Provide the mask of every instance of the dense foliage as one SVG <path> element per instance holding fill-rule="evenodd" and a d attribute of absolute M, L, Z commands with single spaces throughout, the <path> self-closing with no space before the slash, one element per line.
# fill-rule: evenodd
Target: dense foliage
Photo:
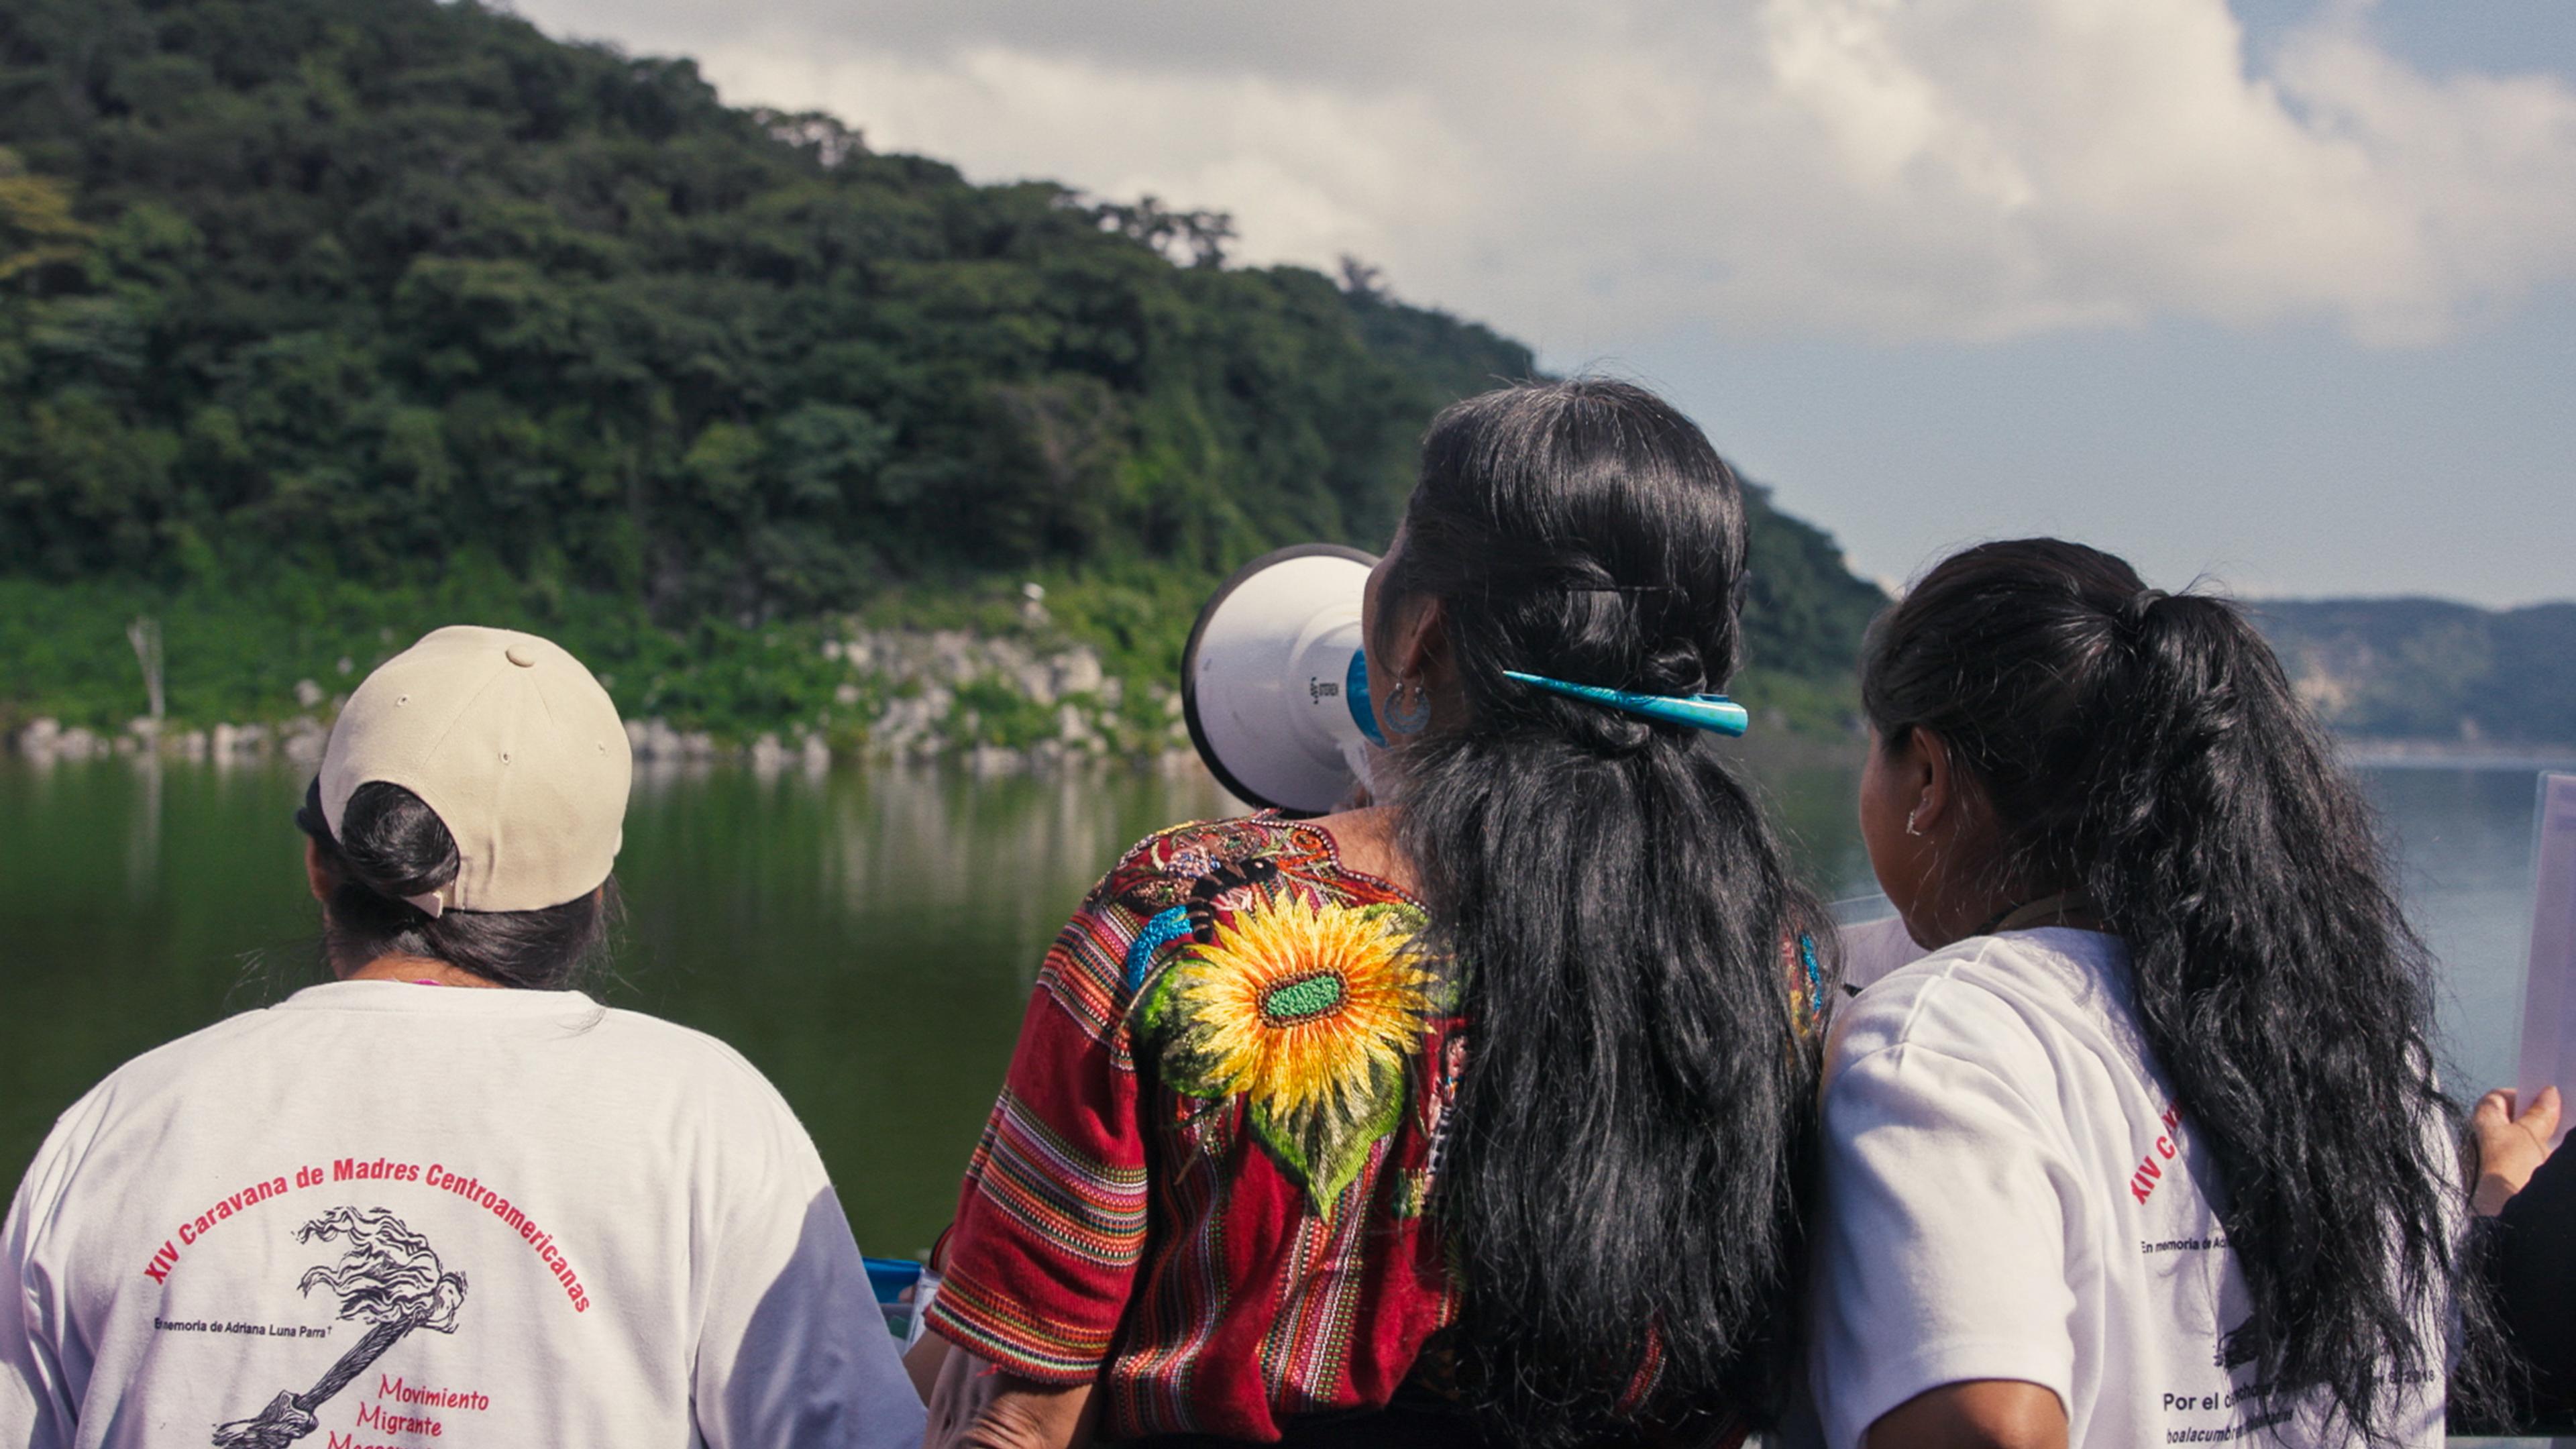
<path fill-rule="evenodd" d="M 978 187 L 937 161 L 878 153 L 832 118 L 726 108 L 689 64 L 561 43 L 470 0 L 13 0 L 0 15 L 0 579 L 136 590 L 170 603 L 306 575 L 428 590 L 458 570 L 514 581 L 510 607 L 615 608 L 684 637 L 716 621 L 736 631 L 1006 577 L 1155 568 L 1203 578 L 1268 545 L 1312 536 L 1381 543 L 1410 479 L 1416 436 L 1439 404 L 1533 369 L 1529 350 L 1480 327 L 1393 301 L 1366 273 L 1226 266 L 1224 216 L 1091 200 L 1047 182 Z M 1757 532 L 1755 660 L 1810 677 L 1844 670 L 1876 592 L 1848 576 L 1824 535 L 1765 510 Z"/>

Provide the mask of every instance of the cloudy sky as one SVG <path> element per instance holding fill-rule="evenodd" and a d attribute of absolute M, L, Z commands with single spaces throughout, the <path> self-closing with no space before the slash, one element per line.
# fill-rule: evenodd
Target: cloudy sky
<path fill-rule="evenodd" d="M 1960 541 L 2058 531 L 2126 553 L 2161 584 L 2209 573 L 2250 594 L 2435 594 L 2497 605 L 2576 596 L 2576 7 L 2565 0 L 1445 0 L 1083 0 L 515 0 L 549 33 L 695 57 L 731 102 L 832 110 L 881 148 L 939 155 L 981 181 L 1046 176 L 1100 195 L 1231 211 L 1243 262 L 1368 260 L 1401 296 L 1485 321 L 1534 345 L 1550 369 L 1595 368 L 1649 381 L 1691 410 L 1738 466 L 1839 536 L 1862 572 L 1900 580 Z"/>

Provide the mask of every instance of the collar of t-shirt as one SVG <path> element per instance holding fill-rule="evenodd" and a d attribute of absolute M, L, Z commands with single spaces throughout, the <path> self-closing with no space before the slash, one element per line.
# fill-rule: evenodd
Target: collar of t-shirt
<path fill-rule="evenodd" d="M 296 991 L 274 1010 L 312 1010 L 523 1018 L 596 1014 L 603 1008 L 583 991 L 549 991 L 513 988 L 429 989 L 410 981 L 350 980 L 319 984 Z"/>

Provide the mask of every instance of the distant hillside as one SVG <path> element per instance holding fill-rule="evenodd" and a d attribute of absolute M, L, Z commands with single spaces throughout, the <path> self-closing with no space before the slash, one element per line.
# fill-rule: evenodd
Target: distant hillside
<path fill-rule="evenodd" d="M 2255 606 L 2260 624 L 2279 650 L 2299 689 L 2341 732 L 2359 737 L 2499 744 L 2576 745 L 2576 603 L 2555 603 L 2499 612 L 2429 598 L 2260 602 Z"/>
<path fill-rule="evenodd" d="M 1482 327 L 1388 297 L 1367 272 L 1228 266 L 1225 216 L 1087 197 L 1047 182 L 978 187 L 940 161 L 878 152 L 836 119 L 725 107 L 689 63 L 562 43 L 474 0 L 10 0 L 0 14 L 0 564 L 20 617 L 54 620 L 16 655 L 0 619 L 0 715 L 130 709 L 51 696 L 47 661 L 118 652 L 125 616 L 234 611 L 293 619 L 302 655 L 222 664 L 225 699 L 282 702 L 285 685 L 356 649 L 341 586 L 442 602 L 470 577 L 484 617 L 534 623 L 628 616 L 700 653 L 738 647 L 737 635 L 906 600 L 1102 578 L 1136 583 L 1104 612 L 1164 604 L 1262 548 L 1313 537 L 1381 544 L 1409 484 L 1419 430 L 1442 403 L 1533 371 L 1530 349 Z M 1820 531 L 1759 505 L 1750 651 L 1757 665 L 1814 682 L 1841 678 L 1877 596 Z M 670 664 L 671 647 L 618 644 L 599 622 L 600 648 Z M 174 636 L 172 711 L 205 714 L 183 678 Z M 1122 650 L 1177 635 L 1158 618 Z M 361 640 L 411 625 L 404 606 Z M 211 639 L 183 656 L 214 670 Z"/>

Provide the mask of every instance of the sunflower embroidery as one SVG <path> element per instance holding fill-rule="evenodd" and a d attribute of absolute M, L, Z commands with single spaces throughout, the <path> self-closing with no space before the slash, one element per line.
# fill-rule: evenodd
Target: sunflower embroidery
<path fill-rule="evenodd" d="M 1401 1121 L 1407 1098 L 1407 1077 L 1440 983 L 1413 950 L 1412 938 L 1424 923 L 1419 911 L 1398 904 L 1352 907 L 1312 901 L 1295 892 L 1280 892 L 1218 916 L 1205 936 L 1184 946 L 1150 991 L 1143 1022 L 1163 1040 L 1162 1063 L 1168 1085 L 1196 1097 L 1244 1096 L 1251 1129 L 1324 1216 L 1367 1161 L 1369 1150 Z"/>

